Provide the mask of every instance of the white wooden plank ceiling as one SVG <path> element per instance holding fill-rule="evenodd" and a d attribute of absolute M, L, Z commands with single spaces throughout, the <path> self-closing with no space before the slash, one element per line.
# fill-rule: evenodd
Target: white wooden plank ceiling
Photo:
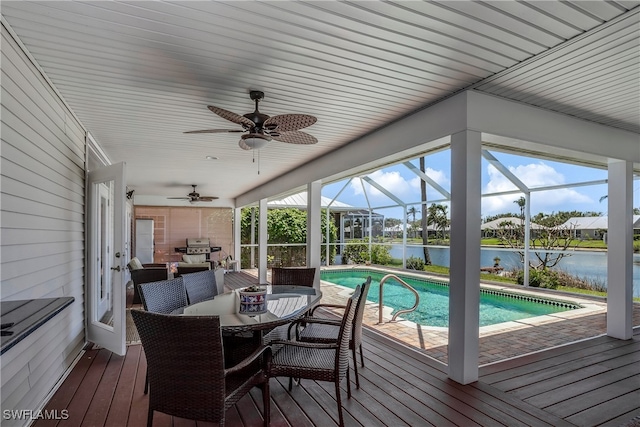
<path fill-rule="evenodd" d="M 128 163 L 128 182 L 138 195 L 184 196 L 195 183 L 201 193 L 230 199 L 403 116 L 468 87 L 608 125 L 640 133 L 639 1 L 575 1 L 315 2 L 171 2 L 58 1 L 36 2 L 2 1 L 3 21 L 10 26 L 113 162 L 124 160 Z M 254 153 L 238 148 L 239 134 L 182 134 L 190 130 L 240 127 L 213 114 L 205 106 L 214 105 L 243 115 L 254 110 L 248 90 L 262 90 L 266 94 L 259 111 L 270 115 L 296 113 L 315 115 L 319 122 L 303 130 L 319 139 L 319 144 L 301 146 L 272 141 L 266 148 Z M 205 160 L 207 154 L 219 160 Z"/>

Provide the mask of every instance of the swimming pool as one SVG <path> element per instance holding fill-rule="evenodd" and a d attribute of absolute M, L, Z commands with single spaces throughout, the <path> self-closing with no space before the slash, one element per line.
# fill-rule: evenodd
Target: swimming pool
<path fill-rule="evenodd" d="M 402 314 L 402 318 L 427 326 L 447 327 L 449 314 L 449 286 L 447 282 L 370 269 L 354 268 L 356 269 L 326 270 L 321 271 L 321 280 L 351 288 L 363 283 L 369 275 L 373 278 L 367 300 L 378 303 L 379 299 L 379 282 L 388 273 L 395 274 L 410 285 L 415 288 L 420 296 L 420 303 L 414 312 Z M 486 289 L 481 287 L 480 296 L 480 326 L 485 326 L 581 308 L 578 304 L 572 302 L 542 298 L 499 290 Z M 395 280 L 391 279 L 386 281 L 384 288 L 384 305 L 393 308 L 393 313 L 399 310 L 412 307 L 415 301 L 414 295 Z"/>

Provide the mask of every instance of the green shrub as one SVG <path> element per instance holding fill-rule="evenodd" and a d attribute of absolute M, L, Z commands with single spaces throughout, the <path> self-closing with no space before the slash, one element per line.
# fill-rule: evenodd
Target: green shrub
<path fill-rule="evenodd" d="M 369 261 L 369 254 L 368 245 L 361 241 L 352 241 L 345 245 L 342 255 L 342 263 L 347 264 L 350 262 L 358 264 L 363 264 Z"/>
<path fill-rule="evenodd" d="M 406 261 L 406 268 L 415 270 L 424 271 L 425 264 L 423 259 L 418 257 L 412 256 L 410 256 Z"/>
<path fill-rule="evenodd" d="M 392 258 L 389 252 L 390 247 L 385 245 L 373 244 L 371 246 L 371 254 L 369 251 L 369 244 L 365 241 L 351 241 L 346 245 L 342 254 L 342 260 L 343 264 L 347 264 L 350 261 L 357 264 L 364 264 L 369 262 L 380 265 L 387 265 L 392 262 Z"/>
<path fill-rule="evenodd" d="M 563 271 L 558 271 L 558 275 L 561 286 L 577 289 L 581 289 L 598 292 L 607 292 L 606 282 L 597 279 L 582 277 L 575 276 L 570 274 Z"/>
<path fill-rule="evenodd" d="M 390 247 L 384 245 L 372 244 L 371 262 L 374 264 L 383 265 L 387 265 L 391 263 L 392 259 L 390 252 Z"/>
<path fill-rule="evenodd" d="M 560 279 L 558 273 L 554 271 L 550 270 L 533 270 L 533 269 L 529 271 L 529 286 L 534 287 L 546 288 L 551 289 L 557 289 L 560 284 Z M 518 271 L 516 279 L 518 284 L 523 285 L 524 283 L 524 270 Z"/>

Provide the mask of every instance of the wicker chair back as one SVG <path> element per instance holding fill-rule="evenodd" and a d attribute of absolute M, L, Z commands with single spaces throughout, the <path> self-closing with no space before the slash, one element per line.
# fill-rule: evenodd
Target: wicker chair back
<path fill-rule="evenodd" d="M 272 270 L 271 283 L 273 286 L 282 285 L 292 285 L 313 287 L 316 273 L 316 268 L 295 267 L 277 268 L 273 267 Z"/>
<path fill-rule="evenodd" d="M 183 280 L 189 304 L 194 304 L 203 301 L 213 299 L 218 293 L 215 275 L 215 270 L 206 270 L 203 271 L 187 274 L 181 276 Z"/>
<path fill-rule="evenodd" d="M 365 306 L 367 297 L 371 283 L 371 276 L 368 276 L 366 280 L 362 286 L 362 290 L 360 298 L 358 300 L 356 308 L 356 312 L 353 323 L 353 327 L 351 340 L 350 347 L 354 350 L 361 346 L 362 342 L 362 326 Z M 355 356 L 354 358 L 354 363 L 356 363 Z"/>
<path fill-rule="evenodd" d="M 160 281 L 168 279 L 168 270 L 165 265 L 165 268 L 157 267 L 144 268 L 131 271 L 131 279 L 133 283 L 134 287 L 134 294 L 132 304 L 141 304 L 142 302 L 139 292 L 138 285 L 145 283 Z"/>
<path fill-rule="evenodd" d="M 337 346 L 338 344 L 338 350 L 336 355 L 335 368 L 338 375 L 339 381 L 346 376 L 349 370 L 349 351 L 350 349 L 349 344 L 351 339 L 353 328 L 353 323 L 358 300 L 362 292 L 362 288 L 358 285 L 355 290 L 353 295 L 349 299 L 346 306 L 339 332 Z"/>
<path fill-rule="evenodd" d="M 143 305 L 146 311 L 164 314 L 171 314 L 174 310 L 187 306 L 187 297 L 182 277 L 178 278 L 146 283 L 138 285 Z"/>

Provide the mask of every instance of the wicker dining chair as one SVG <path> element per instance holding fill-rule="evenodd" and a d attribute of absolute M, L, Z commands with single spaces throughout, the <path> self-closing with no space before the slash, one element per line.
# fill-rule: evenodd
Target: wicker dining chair
<path fill-rule="evenodd" d="M 183 277 L 165 280 L 140 284 L 139 283 L 138 288 L 145 311 L 150 312 L 164 314 L 170 314 L 180 308 L 187 306 L 187 300 Z M 148 374 L 145 383 L 144 393 L 147 394 L 149 387 Z"/>
<path fill-rule="evenodd" d="M 271 347 L 260 347 L 240 363 L 229 369 L 224 368 L 224 351 L 221 334 L 219 316 L 175 316 L 132 310 L 132 316 L 139 333 L 147 362 L 147 372 L 150 388 L 147 426 L 152 427 L 154 410 L 177 417 L 218 423 L 224 427 L 226 411 L 237 402 L 255 386 L 262 387 L 264 425 L 268 427 L 270 419 L 270 402 L 269 385 L 266 369 L 271 357 Z"/>
<path fill-rule="evenodd" d="M 314 314 L 315 310 L 321 307 L 328 308 L 340 308 L 344 309 L 346 305 L 330 304 L 318 304 L 309 312 L 309 316 L 304 319 L 305 328 L 296 328 L 296 339 L 300 341 L 322 343 L 328 343 L 337 342 L 340 324 L 340 320 L 315 317 Z M 364 368 L 364 361 L 362 345 L 362 327 L 364 311 L 369 290 L 371 283 L 371 276 L 368 276 L 366 280 L 362 285 L 362 289 L 361 296 L 357 299 L 356 311 L 352 327 L 351 338 L 349 342 L 349 347 L 352 353 L 356 383 L 356 388 L 360 389 L 356 352 L 359 348 L 361 365 Z M 322 322 L 317 322 L 316 319 L 322 319 Z"/>
<path fill-rule="evenodd" d="M 183 280 L 187 296 L 188 302 L 191 305 L 203 301 L 213 299 L 218 293 L 215 275 L 215 270 L 206 270 L 188 274 L 185 274 L 181 276 Z"/>
<path fill-rule="evenodd" d="M 349 373 L 349 342 L 351 337 L 352 327 L 356 306 L 356 302 L 360 296 L 361 289 L 358 284 L 353 295 L 348 299 L 342 321 L 339 329 L 338 340 L 334 343 L 316 343 L 282 340 L 271 341 L 274 346 L 283 346 L 273 354 L 272 361 L 268 368 L 268 377 L 278 377 L 282 376 L 289 377 L 289 391 L 292 387 L 292 378 L 334 382 L 339 416 L 339 425 L 343 427 L 344 423 L 341 396 L 340 382 L 346 375 L 348 399 L 351 397 L 351 393 Z M 301 322 L 306 319 L 301 319 L 296 322 Z"/>
<path fill-rule="evenodd" d="M 134 290 L 132 304 L 141 304 L 142 302 L 139 292 L 138 285 L 145 283 L 159 281 L 168 279 L 168 269 L 166 264 L 140 264 L 143 268 L 133 268 L 133 266 L 139 265 L 139 260 L 136 264 L 133 259 L 128 265 Z"/>
<path fill-rule="evenodd" d="M 138 285 L 144 309 L 155 313 L 170 314 L 179 308 L 187 306 L 187 297 L 184 282 L 182 277 L 177 278 L 147 283 Z"/>
<path fill-rule="evenodd" d="M 313 287 L 316 273 L 316 268 L 296 267 L 282 267 L 278 268 L 274 267 L 271 273 L 271 282 L 272 286 L 285 285 L 290 285 Z"/>
<path fill-rule="evenodd" d="M 209 262 L 203 263 L 184 263 L 180 262 L 177 267 L 177 271 L 174 275 L 174 277 L 180 277 L 189 274 L 197 272 L 206 271 L 211 269 L 211 265 Z"/>

